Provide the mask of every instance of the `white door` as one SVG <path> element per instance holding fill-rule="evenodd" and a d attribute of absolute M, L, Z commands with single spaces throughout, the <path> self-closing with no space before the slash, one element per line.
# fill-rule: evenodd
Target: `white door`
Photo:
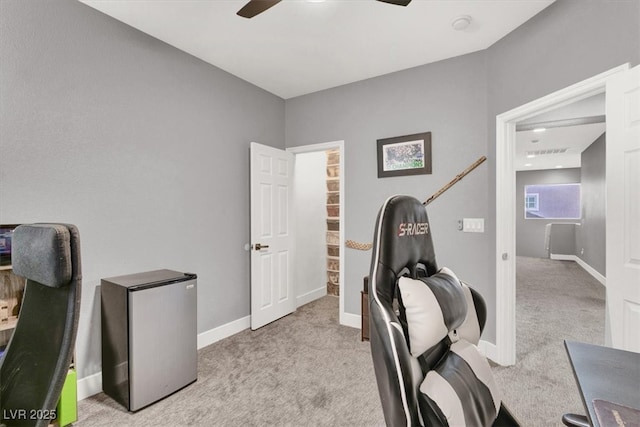
<path fill-rule="evenodd" d="M 606 343 L 617 348 L 640 352 L 640 280 L 640 65 L 632 69 L 615 76 L 607 83 L 606 102 L 606 177 L 607 195 L 606 228 L 607 326 Z"/>
<path fill-rule="evenodd" d="M 271 147 L 252 142 L 250 146 L 251 158 L 250 163 L 251 179 L 251 328 L 254 330 L 295 311 L 295 298 L 292 279 L 293 262 L 292 209 L 291 205 L 294 158 L 293 154 Z"/>

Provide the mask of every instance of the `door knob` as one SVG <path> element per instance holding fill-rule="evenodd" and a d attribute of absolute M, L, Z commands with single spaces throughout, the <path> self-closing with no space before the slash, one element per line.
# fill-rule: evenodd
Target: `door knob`
<path fill-rule="evenodd" d="M 262 249 L 270 248 L 269 247 L 269 245 L 262 245 L 259 243 L 258 243 L 254 245 L 254 249 L 258 251 Z"/>

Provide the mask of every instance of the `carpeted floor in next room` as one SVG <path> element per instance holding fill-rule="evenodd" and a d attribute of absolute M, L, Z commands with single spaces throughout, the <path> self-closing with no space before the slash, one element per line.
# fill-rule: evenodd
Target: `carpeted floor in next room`
<path fill-rule="evenodd" d="M 564 346 L 564 339 L 604 345 L 605 288 L 575 262 L 525 257 L 518 257 L 516 273 L 516 365 L 508 368 L 498 366 L 494 368 L 494 375 L 507 405 L 524 426 L 562 426 L 561 418 L 564 413 L 585 413 Z"/>
<path fill-rule="evenodd" d="M 338 298 L 325 297 L 299 308 L 296 312 L 257 331 L 247 330 L 199 350 L 199 368 L 198 381 L 175 394 L 133 414 L 102 393 L 80 401 L 78 426 L 265 426 L 383 426 L 384 421 L 372 366 L 369 343 L 360 341 L 360 330 L 338 325 Z M 512 367 L 493 367 L 497 382 L 503 393 L 506 404 L 525 426 L 561 426 L 560 417 L 565 412 L 583 412 L 580 400 L 563 346 L 563 338 L 602 344 L 604 325 L 604 288 L 573 262 L 518 257 L 517 310 L 517 364 Z M 472 283 L 472 278 L 462 278 Z"/>

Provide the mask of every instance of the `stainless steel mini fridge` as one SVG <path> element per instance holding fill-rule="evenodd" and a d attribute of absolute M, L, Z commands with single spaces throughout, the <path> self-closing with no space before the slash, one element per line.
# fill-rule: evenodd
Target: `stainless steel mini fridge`
<path fill-rule="evenodd" d="M 104 392 L 132 412 L 158 401 L 197 380 L 197 278 L 195 274 L 166 270 L 158 270 L 142 273 L 101 279 L 102 381 Z"/>

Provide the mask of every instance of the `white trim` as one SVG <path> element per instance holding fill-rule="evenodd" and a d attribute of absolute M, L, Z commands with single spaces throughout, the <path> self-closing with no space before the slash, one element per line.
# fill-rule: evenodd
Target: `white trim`
<path fill-rule="evenodd" d="M 351 328 L 361 329 L 361 315 L 349 313 L 344 313 L 343 319 L 340 323 L 344 326 L 353 327 Z"/>
<path fill-rule="evenodd" d="M 596 270 L 579 257 L 575 255 L 554 254 L 550 254 L 550 259 L 555 260 L 563 260 L 574 261 L 601 284 L 606 287 L 606 277 L 601 274 Z"/>
<path fill-rule="evenodd" d="M 573 255 L 561 254 L 554 254 L 550 253 L 549 256 L 551 260 L 557 260 L 572 261 L 576 261 L 577 256 Z"/>
<path fill-rule="evenodd" d="M 338 149 L 340 158 L 339 169 L 339 222 L 340 226 L 339 233 L 339 263 L 340 267 L 339 274 L 339 323 L 342 325 L 353 326 L 345 322 L 350 322 L 352 319 L 347 320 L 345 310 L 345 287 L 344 289 L 346 263 L 345 262 L 345 234 L 346 226 L 345 215 L 346 209 L 345 186 L 345 159 L 344 140 L 306 145 L 286 148 L 285 150 L 295 154 L 323 151 L 331 149 Z"/>
<path fill-rule="evenodd" d="M 325 286 L 315 289 L 297 297 L 296 300 L 296 306 L 297 308 L 316 300 L 323 297 L 327 295 L 327 289 L 326 284 Z"/>
<path fill-rule="evenodd" d="M 285 150 L 294 153 L 292 154 L 309 153 L 323 151 L 344 147 L 344 141 L 340 140 L 336 141 L 321 143 L 312 144 L 300 146 L 289 147 Z"/>
<path fill-rule="evenodd" d="M 601 274 L 596 270 L 579 257 L 577 255 L 575 261 L 578 265 L 579 265 L 593 277 L 600 283 L 604 286 L 606 287 L 606 277 Z"/>
<path fill-rule="evenodd" d="M 484 340 L 480 340 L 477 346 L 479 350 L 486 358 L 490 359 L 495 362 L 497 358 L 497 348 L 495 344 L 489 342 Z"/>
<path fill-rule="evenodd" d="M 198 350 L 203 348 L 223 339 L 236 334 L 251 327 L 251 316 L 246 316 L 244 317 L 220 326 L 198 334 L 197 339 L 197 346 Z"/>
<path fill-rule="evenodd" d="M 515 359 L 515 249 L 516 244 L 515 209 L 515 176 L 514 167 L 515 145 L 515 122 L 502 122 L 498 115 L 496 125 L 497 144 L 496 151 L 496 353 L 494 361 L 505 366 L 514 365 Z"/>
<path fill-rule="evenodd" d="M 497 357 L 496 362 L 502 365 L 511 365 L 515 363 L 516 353 L 515 314 L 515 175 L 514 162 L 515 140 L 515 126 L 517 122 L 572 103 L 606 91 L 606 83 L 611 77 L 629 69 L 629 63 L 617 67 L 573 85 L 496 116 L 496 337 Z"/>
<path fill-rule="evenodd" d="M 77 401 L 85 400 L 84 399 L 99 393 L 102 392 L 102 374 L 103 373 L 99 372 L 83 378 L 77 381 Z"/>

